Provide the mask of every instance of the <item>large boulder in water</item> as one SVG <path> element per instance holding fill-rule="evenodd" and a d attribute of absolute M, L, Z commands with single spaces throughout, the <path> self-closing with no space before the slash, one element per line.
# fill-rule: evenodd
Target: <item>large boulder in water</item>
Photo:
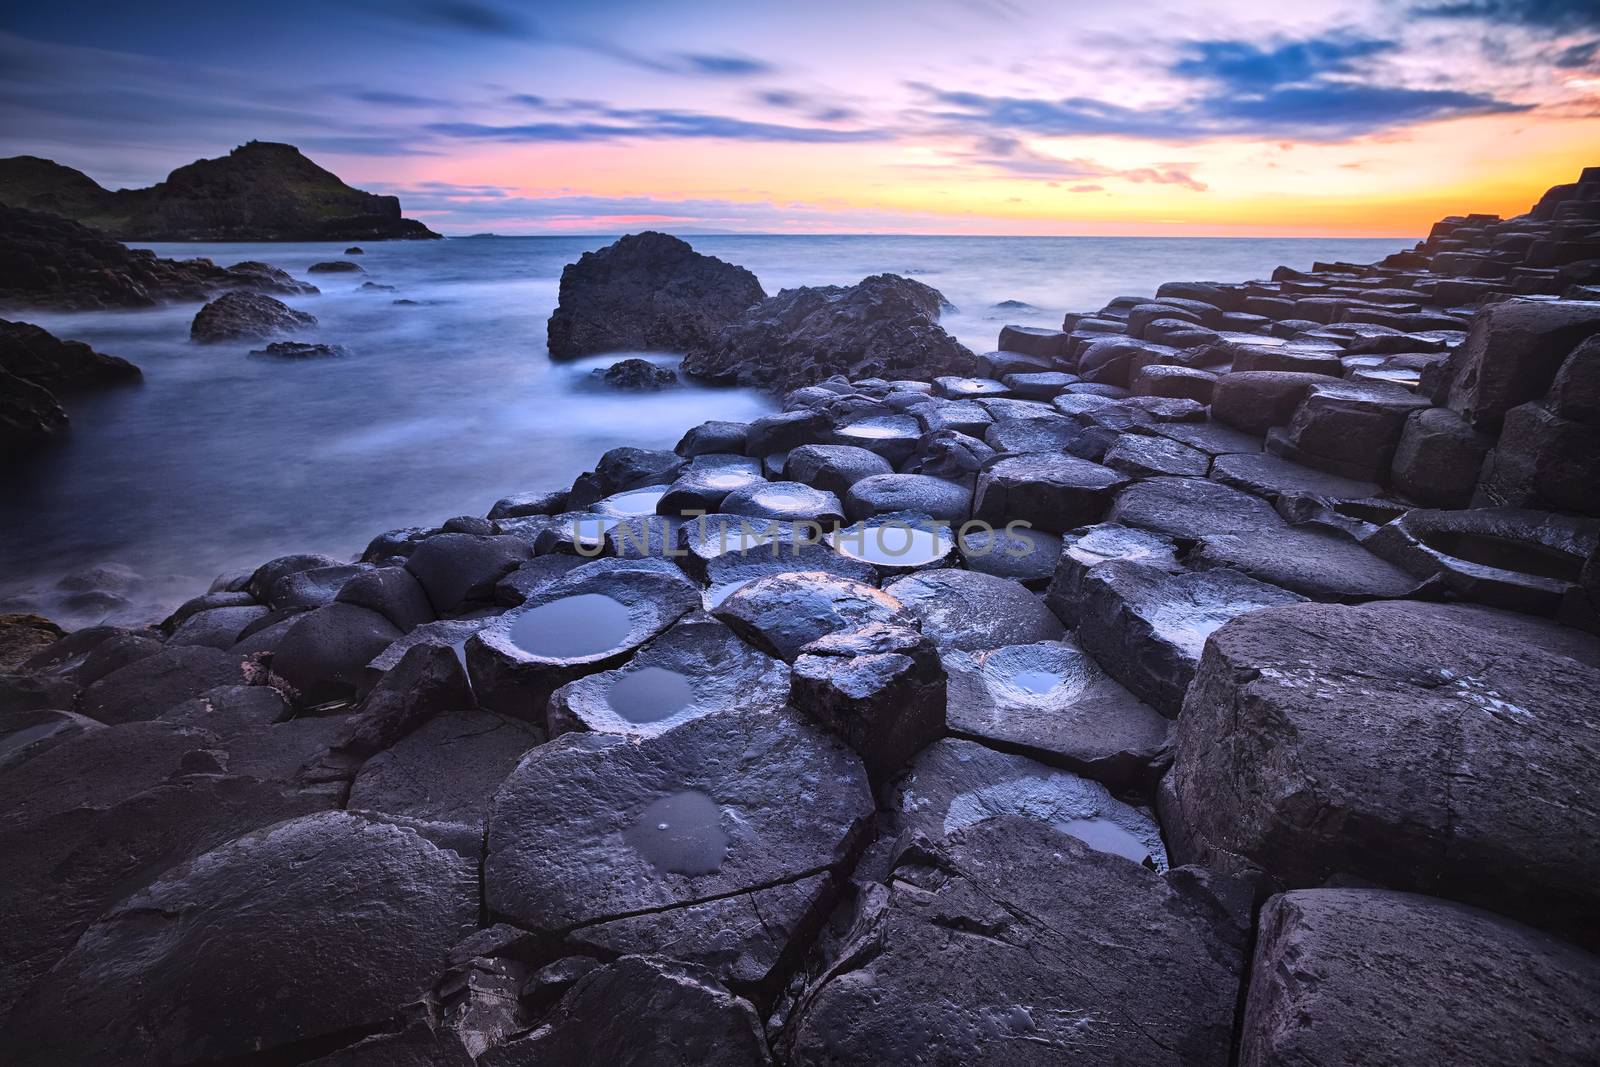
<path fill-rule="evenodd" d="M 265 294 L 234 290 L 205 305 L 196 315 L 191 325 L 191 340 L 204 343 L 234 340 L 258 340 L 316 325 L 317 321 L 313 315 L 298 311 Z"/>
<path fill-rule="evenodd" d="M 854 286 L 805 287 L 786 290 L 744 312 L 711 340 L 691 350 L 681 366 L 686 374 L 711 380 L 787 391 L 841 374 L 853 381 L 866 378 L 929 380 L 937 376 L 977 374 L 978 359 L 937 324 L 944 298 L 930 286 L 895 275 L 883 274 L 867 278 Z"/>
<path fill-rule="evenodd" d="M 695 252 L 687 242 L 665 234 L 650 231 L 626 236 L 598 251 L 586 253 L 562 271 L 558 305 L 548 321 L 548 347 L 552 359 L 569 359 L 602 352 L 628 350 L 687 350 L 707 343 L 723 326 L 766 296 L 754 274 L 744 268 Z"/>
<path fill-rule="evenodd" d="M 60 340 L 42 328 L 25 322 L 13 322 L 0 319 L 0 371 L 22 378 L 49 389 L 66 390 L 110 384 L 140 378 L 140 370 L 128 361 L 100 353 L 81 342 Z"/>

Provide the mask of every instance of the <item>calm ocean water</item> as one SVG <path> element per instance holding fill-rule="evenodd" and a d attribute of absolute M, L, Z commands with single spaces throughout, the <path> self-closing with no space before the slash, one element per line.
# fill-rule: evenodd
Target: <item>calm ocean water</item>
<path fill-rule="evenodd" d="M 611 237 L 461 239 L 368 244 L 363 275 L 306 275 L 310 263 L 340 256 L 342 244 L 153 245 L 163 257 L 265 260 L 316 283 L 323 295 L 287 301 L 319 316 L 316 339 L 348 346 L 349 358 L 294 364 L 247 358 L 248 344 L 195 347 L 186 337 L 196 304 L 133 312 L 13 315 L 141 365 L 144 384 L 65 400 L 74 423 L 68 441 L 29 460 L 0 484 L 0 610 L 40 610 L 68 625 L 150 619 L 203 588 L 214 576 L 296 550 L 350 556 L 381 530 L 482 513 L 501 495 L 566 485 L 615 444 L 670 448 L 687 427 L 709 418 L 746 420 L 773 408 L 772 399 L 751 392 L 690 387 L 644 397 L 595 390 L 587 377 L 617 354 L 559 366 L 548 361 L 544 330 L 563 265 Z M 1055 326 L 1067 310 L 1092 310 L 1118 294 L 1150 294 L 1160 282 L 1177 279 L 1241 280 L 1265 276 L 1279 263 L 1307 269 L 1315 259 L 1368 262 L 1409 244 L 1397 239 L 1032 238 L 826 236 L 695 236 L 695 248 L 753 269 L 769 293 L 797 285 L 850 284 L 871 273 L 903 273 L 940 289 L 957 308 L 944 325 L 975 351 L 988 351 L 1005 321 Z M 58 582 L 84 567 L 119 563 L 140 577 L 125 590 L 126 605 L 71 603 Z M 1021 300 L 1038 312 L 996 311 L 993 304 Z M 394 294 L 358 291 L 368 280 L 396 287 Z"/>

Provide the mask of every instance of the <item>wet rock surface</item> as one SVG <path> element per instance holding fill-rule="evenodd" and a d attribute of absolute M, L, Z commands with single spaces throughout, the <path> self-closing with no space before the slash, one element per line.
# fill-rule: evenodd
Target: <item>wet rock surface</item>
<path fill-rule="evenodd" d="M 265 340 L 282 333 L 304 330 L 318 324 L 315 316 L 291 308 L 275 298 L 256 292 L 234 291 L 223 295 L 207 304 L 197 313 L 191 325 L 191 339 L 197 342 L 208 343 L 238 340 Z"/>
<path fill-rule="evenodd" d="M 1498 1063 L 1583 1061 L 1595 1055 L 1600 1024 L 1600 960 L 1555 938 L 1481 910 L 1418 895 L 1366 889 L 1321 889 L 1290 892 L 1270 899 L 1262 911 L 1240 1046 L 1240 1064 L 1394 1062 L 1459 1059 Z"/>
<path fill-rule="evenodd" d="M 976 368 L 976 358 L 937 324 L 943 297 L 926 284 L 894 275 L 874 275 L 853 286 L 803 287 L 784 291 L 746 310 L 703 345 L 688 352 L 681 369 L 692 377 L 771 388 L 781 391 L 807 385 L 840 373 L 852 378 L 879 377 L 887 379 L 970 373 Z"/>
<path fill-rule="evenodd" d="M 980 572 L 954 569 L 923 573 L 892 582 L 885 591 L 902 603 L 920 622 L 921 627 L 941 648 L 978 651 L 1009 643 L 1060 638 L 1063 627 L 1037 596 L 1019 582 Z"/>
<path fill-rule="evenodd" d="M 1006 646 L 978 653 L 947 652 L 943 658 L 949 681 L 946 717 L 952 734 L 1066 768 L 1117 789 L 1152 782 L 1166 760 L 1170 723 L 1109 676 L 1070 637 L 1061 640 Z"/>
<path fill-rule="evenodd" d="M 564 734 L 530 753 L 500 787 L 490 817 L 484 875 L 489 910 L 527 929 L 558 935 L 597 923 L 711 901 L 809 877 L 840 864 L 851 857 L 873 808 L 865 773 L 857 756 L 824 731 L 789 711 L 752 711 L 703 716 L 656 737 L 639 740 L 616 734 Z M 707 909 L 702 939 L 710 942 L 718 909 Z"/>
<path fill-rule="evenodd" d="M 683 240 L 648 230 L 628 236 L 597 251 L 586 253 L 563 271 L 558 304 L 549 321 L 547 345 L 553 358 L 568 359 L 595 353 L 625 350 L 681 351 L 707 342 L 716 332 L 766 295 L 754 275 L 742 268 L 696 252 Z"/>
<path fill-rule="evenodd" d="M 431 1064 L 582 1062 L 849 1063 L 1575 1061 L 1593 1058 L 1595 914 L 1600 545 L 1593 430 L 1600 422 L 1595 260 L 1578 259 L 1600 192 L 1600 168 L 1529 216 L 1447 218 L 1418 247 L 1371 266 L 1328 262 L 1243 283 L 1176 283 L 1044 330 L 1005 328 L 996 352 L 973 358 L 937 327 L 938 294 L 902 279 L 788 293 L 744 310 L 689 357 L 719 360 L 711 375 L 787 389 L 778 414 L 692 428 L 673 451 L 615 447 L 566 487 L 523 480 L 489 512 L 377 535 L 357 562 L 298 553 L 216 581 L 155 626 L 57 632 L 29 617 L 0 620 L 1 907 L 0 1058 L 28 1062 Z M 0 304 L 26 291 L 55 306 L 108 307 L 307 288 L 266 264 L 176 264 L 23 217 L 1 241 L 43 267 L 24 279 L 0 262 Z M 68 576 L 52 594 L 78 611 L 121 612 L 143 577 L 108 563 Z M 630 329 L 671 286 L 638 274 L 606 329 Z M 98 380 L 101 360 L 52 348 L 29 372 Z M 649 327 L 702 325 L 714 299 Z M 13 423 L 49 430 L 49 394 Z"/>
<path fill-rule="evenodd" d="M 892 872 L 882 907 L 868 922 L 843 959 L 808 990 L 787 1036 L 791 1062 L 798 1064 L 908 1064 L 935 1046 L 953 1063 L 1047 1064 L 1066 1061 L 1213 1064 L 1228 1063 L 1228 1029 L 1244 966 L 1244 923 L 1219 903 L 1217 892 L 1204 876 L 1163 876 L 1117 856 L 1099 852 L 1037 821 L 1003 816 L 957 830 L 932 850 L 907 849 Z M 1129 943 L 1152 946 L 1151 952 L 1126 952 Z"/>
<path fill-rule="evenodd" d="M 1400 602 L 1350 606 L 1306 604 L 1274 608 L 1239 618 L 1213 636 L 1178 723 L 1174 777 L 1183 823 L 1226 863 L 1258 865 L 1288 887 L 1314 887 L 1337 871 L 1395 888 L 1430 892 L 1483 906 L 1592 943 L 1597 852 L 1586 832 L 1595 765 L 1588 757 L 1598 743 L 1594 705 L 1600 684 L 1594 669 L 1537 646 L 1521 626 L 1501 627 L 1499 612 L 1469 606 Z"/>
<path fill-rule="evenodd" d="M 785 705 L 789 690 L 789 670 L 784 664 L 749 647 L 722 623 L 700 612 L 684 618 L 619 668 L 570 682 L 553 694 L 548 714 L 551 735 L 572 731 L 591 731 L 653 737 L 700 716 L 736 709 L 775 711 Z"/>

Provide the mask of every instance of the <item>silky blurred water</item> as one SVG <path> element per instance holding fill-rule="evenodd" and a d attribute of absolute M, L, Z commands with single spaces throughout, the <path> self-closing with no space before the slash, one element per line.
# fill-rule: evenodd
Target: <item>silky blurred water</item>
<path fill-rule="evenodd" d="M 151 245 L 162 257 L 268 261 L 320 286 L 322 295 L 287 299 L 321 320 L 308 337 L 348 347 L 345 359 L 288 363 L 246 357 L 255 344 L 192 345 L 187 328 L 198 304 L 109 313 L 7 313 L 139 364 L 143 385 L 63 398 L 74 423 L 66 440 L 17 465 L 0 482 L 0 610 L 40 610 L 68 625 L 153 618 L 223 573 L 295 550 L 350 556 L 380 531 L 484 512 L 503 495 L 565 485 L 616 444 L 670 448 L 687 428 L 708 418 L 747 420 L 775 407 L 773 400 L 750 391 L 689 387 L 643 396 L 596 389 L 588 376 L 620 355 L 552 365 L 545 347 L 545 327 L 563 266 L 612 237 L 458 239 L 368 244 L 361 275 L 306 273 L 312 262 L 342 257 L 343 244 Z M 1147 294 L 1169 279 L 1239 280 L 1265 276 L 1280 263 L 1308 269 L 1314 259 L 1371 261 L 1404 245 L 1400 240 L 1305 239 L 880 237 L 876 236 L 696 236 L 695 248 L 753 269 L 769 293 L 797 285 L 850 284 L 873 272 L 903 273 L 938 288 L 956 307 L 944 325 L 975 351 L 988 351 L 1004 322 L 1055 326 L 1067 310 L 1092 310 L 1118 294 Z M 120 563 L 140 576 L 121 592 L 127 603 L 69 598 L 56 586 L 65 574 L 104 563 Z M 361 292 L 365 280 L 395 286 L 396 292 Z M 995 309 L 1013 299 L 1036 310 Z"/>

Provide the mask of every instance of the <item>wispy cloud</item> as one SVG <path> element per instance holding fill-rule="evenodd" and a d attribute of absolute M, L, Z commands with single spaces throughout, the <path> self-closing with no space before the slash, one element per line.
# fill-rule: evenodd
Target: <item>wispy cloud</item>
<path fill-rule="evenodd" d="M 1536 28 L 1558 31 L 1600 27 L 1600 5 L 1593 0 L 1447 0 L 1441 3 L 1425 4 L 1414 9 L 1417 14 L 1431 17 L 1481 19 Z"/>
<path fill-rule="evenodd" d="M 606 108 L 598 112 L 596 120 L 493 124 L 466 122 L 433 123 L 425 127 L 429 132 L 450 138 L 529 143 L 563 143 L 667 139 L 705 139 L 818 144 L 886 141 L 896 136 L 895 131 L 870 128 L 844 129 L 761 122 L 723 115 L 665 109 L 634 109 Z"/>

